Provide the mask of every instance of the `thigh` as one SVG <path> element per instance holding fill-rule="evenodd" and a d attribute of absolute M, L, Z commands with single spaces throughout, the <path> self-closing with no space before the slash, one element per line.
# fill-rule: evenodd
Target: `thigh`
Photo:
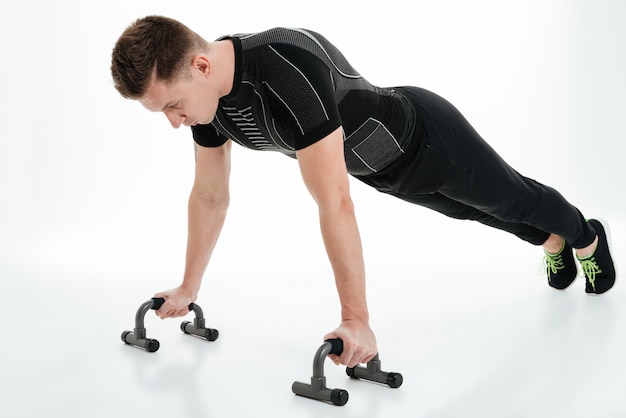
<path fill-rule="evenodd" d="M 423 159 L 413 159 L 413 165 L 405 168 L 407 175 L 411 175 L 412 181 L 404 181 L 404 193 L 415 195 L 425 191 L 420 189 L 424 177 L 436 178 L 436 191 L 441 194 L 479 211 L 507 221 L 519 222 L 525 219 L 540 199 L 542 188 L 540 184 L 521 175 L 506 162 L 477 132 L 456 107 L 436 94 L 423 90 L 412 90 L 414 101 L 420 105 L 420 113 L 423 118 Z"/>

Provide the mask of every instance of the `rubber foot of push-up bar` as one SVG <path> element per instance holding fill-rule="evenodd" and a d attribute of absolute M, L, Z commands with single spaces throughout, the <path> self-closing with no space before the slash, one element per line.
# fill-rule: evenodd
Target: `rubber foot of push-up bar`
<path fill-rule="evenodd" d="M 324 362 L 326 357 L 330 354 L 341 354 L 343 350 L 343 341 L 340 339 L 331 339 L 326 341 L 317 351 L 314 358 L 313 367 L 313 374 L 310 384 L 295 381 L 292 386 L 293 394 L 331 403 L 338 406 L 343 406 L 348 402 L 349 396 L 348 392 L 343 389 L 331 389 L 326 386 L 326 379 L 324 373 Z M 366 380 L 374 382 L 386 384 L 392 388 L 399 388 L 404 380 L 400 373 L 382 371 L 380 367 L 381 363 L 378 354 L 367 363 L 366 367 L 358 366 L 346 369 L 347 375 L 352 378 Z"/>
<path fill-rule="evenodd" d="M 144 323 L 145 314 L 150 310 L 158 310 L 166 300 L 162 298 L 153 298 L 142 304 L 137 311 L 135 319 L 135 327 L 133 331 L 124 331 L 121 336 L 123 342 L 129 345 L 143 349 L 149 352 L 156 352 L 160 347 L 158 340 L 147 338 Z M 186 321 L 181 324 L 181 328 L 182 332 L 202 338 L 211 341 L 215 341 L 219 336 L 218 330 L 205 327 L 205 321 L 202 310 L 197 304 L 191 303 L 188 308 L 195 313 L 195 318 L 193 322 Z"/>

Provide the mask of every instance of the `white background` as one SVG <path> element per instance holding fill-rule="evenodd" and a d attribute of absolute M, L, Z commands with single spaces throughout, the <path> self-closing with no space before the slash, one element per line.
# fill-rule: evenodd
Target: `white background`
<path fill-rule="evenodd" d="M 453 102 L 503 157 L 524 174 L 557 188 L 588 217 L 603 217 L 612 224 L 614 258 L 623 260 L 626 231 L 624 184 L 626 5 L 620 1 L 466 1 L 410 2 L 391 0 L 379 3 L 267 1 L 23 1 L 4 7 L 0 16 L 0 296 L 0 417 L 123 417 L 141 414 L 182 417 L 309 416 L 530 417 L 625 417 L 624 397 L 626 308 L 621 284 L 602 298 L 584 295 L 582 278 L 564 293 L 551 290 L 541 272 L 541 250 L 503 233 L 473 223 L 457 221 L 385 196 L 354 181 L 353 190 L 366 256 L 370 310 L 384 368 L 404 373 L 405 385 L 396 390 L 346 379 L 341 369 L 327 364 L 328 386 L 348 388 L 351 399 L 342 409 L 292 396 L 291 381 L 310 379 L 312 358 L 324 334 L 339 324 L 338 302 L 318 231 L 315 205 L 303 187 L 295 161 L 282 156 L 234 148 L 231 209 L 198 301 L 207 318 L 207 325 L 220 329 L 221 337 L 212 344 L 180 334 L 177 321 L 158 321 L 151 313 L 145 318 L 149 336 L 161 340 L 161 350 L 151 355 L 121 344 L 120 332 L 132 328 L 136 309 L 155 292 L 178 285 L 182 274 L 186 233 L 186 200 L 194 172 L 190 131 L 172 129 L 163 115 L 147 113 L 138 103 L 122 99 L 112 86 L 109 70 L 111 50 L 118 36 L 136 17 L 158 13 L 179 19 L 210 40 L 229 33 L 252 32 L 276 26 L 305 27 L 326 35 L 368 80 L 381 86 L 415 85 L 433 90 Z"/>

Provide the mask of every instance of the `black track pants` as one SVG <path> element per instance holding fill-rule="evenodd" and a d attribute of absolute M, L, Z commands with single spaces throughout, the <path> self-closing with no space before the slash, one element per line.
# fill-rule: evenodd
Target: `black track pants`
<path fill-rule="evenodd" d="M 537 245 L 543 244 L 552 232 L 559 235 L 575 248 L 582 248 L 592 243 L 596 234 L 592 226 L 588 224 L 579 210 L 554 189 L 521 175 L 506 163 L 479 135 L 456 108 L 440 96 L 423 89 L 411 87 L 397 88 L 414 104 L 419 122 L 414 133 L 413 147 L 400 159 L 379 173 L 357 178 L 381 191 L 413 203 L 430 208 L 453 218 L 473 220 L 509 232 L 530 243 Z"/>

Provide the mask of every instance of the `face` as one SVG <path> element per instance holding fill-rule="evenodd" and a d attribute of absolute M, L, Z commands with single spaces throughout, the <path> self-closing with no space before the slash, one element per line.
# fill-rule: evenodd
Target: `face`
<path fill-rule="evenodd" d="M 178 129 L 181 125 L 190 126 L 210 123 L 214 118 L 219 99 L 216 87 L 212 85 L 212 79 L 209 75 L 210 67 L 206 57 L 196 56 L 190 69 L 191 75 L 172 82 L 166 83 L 153 77 L 144 96 L 138 100 L 146 109 L 155 112 L 163 112 L 173 127 Z"/>

